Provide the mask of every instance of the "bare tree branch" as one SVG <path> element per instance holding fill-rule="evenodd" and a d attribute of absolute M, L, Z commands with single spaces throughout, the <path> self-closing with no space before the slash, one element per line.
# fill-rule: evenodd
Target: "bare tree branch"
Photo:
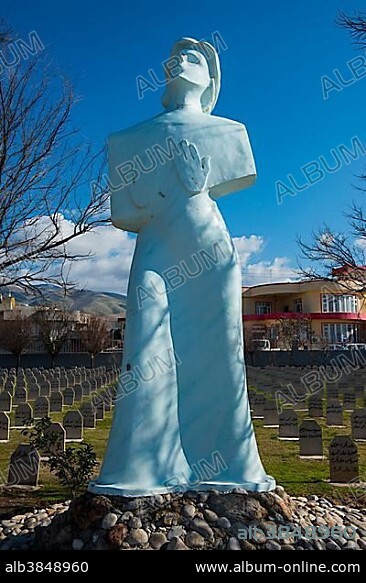
<path fill-rule="evenodd" d="M 97 150 L 87 143 L 78 139 L 78 132 L 72 125 L 72 112 L 77 101 L 69 82 L 54 74 L 44 55 L 39 53 L 30 59 L 24 60 L 10 68 L 5 68 L 0 77 L 0 288 L 14 283 L 26 289 L 31 289 L 41 283 L 64 280 L 63 271 L 70 261 L 81 260 L 88 256 L 71 252 L 70 243 L 77 237 L 109 222 L 105 211 L 109 193 L 106 189 L 91 189 L 91 182 L 100 184 L 106 161 L 105 147 Z M 3 49 L 11 37 L 0 24 L 0 44 Z"/>
<path fill-rule="evenodd" d="M 43 306 L 35 312 L 32 317 L 38 328 L 39 335 L 42 340 L 47 352 L 50 356 L 51 360 L 51 368 L 53 368 L 55 359 L 58 356 L 70 333 L 70 328 L 72 317 L 66 306 L 57 307 L 57 306 Z"/>
<path fill-rule="evenodd" d="M 109 330 L 106 323 L 103 319 L 93 316 L 88 319 L 87 323 L 79 332 L 82 344 L 87 353 L 90 355 L 92 368 L 94 365 L 94 356 L 99 353 L 106 347 L 109 337 Z"/>
<path fill-rule="evenodd" d="M 337 24 L 343 27 L 348 30 L 354 43 L 363 47 L 366 47 L 366 13 L 361 12 L 361 13 L 350 16 L 343 12 L 342 11 L 336 21 Z"/>
<path fill-rule="evenodd" d="M 32 336 L 32 323 L 30 319 L 18 312 L 12 313 L 12 319 L 6 319 L 0 320 L 0 346 L 7 351 L 17 356 L 17 369 L 19 368 L 21 355 L 29 348 Z"/>

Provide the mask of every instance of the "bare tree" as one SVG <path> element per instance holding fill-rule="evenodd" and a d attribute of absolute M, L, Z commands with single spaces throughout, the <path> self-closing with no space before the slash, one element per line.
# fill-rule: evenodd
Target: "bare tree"
<path fill-rule="evenodd" d="M 364 294 L 366 290 L 366 212 L 360 204 L 353 203 L 349 212 L 346 216 L 348 221 L 348 234 L 333 232 L 331 228 L 325 225 L 317 231 L 312 233 L 311 241 L 307 243 L 300 237 L 298 241 L 301 253 L 301 258 L 311 263 L 306 266 L 299 266 L 300 273 L 308 279 L 324 279 L 337 282 L 339 293 L 350 291 Z M 349 31 L 354 42 L 366 48 L 366 13 L 361 13 L 349 16 L 342 12 L 337 19 L 337 23 Z M 362 184 L 366 179 L 366 174 L 364 173 L 358 177 L 361 181 L 361 186 L 357 186 L 358 190 L 366 192 L 366 187 Z"/>
<path fill-rule="evenodd" d="M 339 293 L 352 291 L 363 294 L 366 290 L 366 218 L 363 209 L 354 204 L 351 212 L 348 216 L 349 234 L 335 233 L 326 225 L 312 234 L 311 242 L 307 243 L 300 237 L 298 241 L 302 259 L 306 259 L 308 264 L 306 267 L 300 267 L 300 273 L 308 279 L 322 279 L 336 282 Z"/>
<path fill-rule="evenodd" d="M 55 67 L 50 65 L 43 51 L 2 70 L 0 81 L 0 287 L 16 284 L 26 289 L 36 290 L 39 283 L 51 282 L 58 284 L 65 281 L 70 263 L 86 256 L 71 252 L 69 243 L 77 237 L 106 222 L 105 205 L 109 194 L 106 190 L 91 188 L 91 184 L 100 184 L 105 162 L 105 147 L 96 152 L 83 138 L 80 142 L 78 131 L 72 127 L 72 112 L 77 100 L 69 82 L 55 72 Z M 0 23 L 0 50 L 5 52 L 14 38 Z"/>
<path fill-rule="evenodd" d="M 342 12 L 341 12 L 336 22 L 341 26 L 348 30 L 354 43 L 359 45 L 363 48 L 366 48 L 366 13 L 361 13 L 350 16 Z"/>
<path fill-rule="evenodd" d="M 311 318 L 305 314 L 295 314 L 297 315 L 290 318 L 283 317 L 278 319 L 278 342 L 281 348 L 288 350 L 294 350 L 295 348 L 304 347 L 311 348 L 313 335 Z"/>
<path fill-rule="evenodd" d="M 71 332 L 72 318 L 72 314 L 64 307 L 53 307 L 43 306 L 33 314 L 33 318 L 38 327 L 38 331 L 39 335 L 42 340 L 46 350 L 50 357 L 51 361 L 51 367 L 54 367 L 56 357 L 57 357 L 69 336 Z"/>
<path fill-rule="evenodd" d="M 87 324 L 79 331 L 81 342 L 85 350 L 90 356 L 90 366 L 94 368 L 95 355 L 99 354 L 106 346 L 110 337 L 110 331 L 105 321 L 102 319 L 92 315 L 88 320 Z"/>
<path fill-rule="evenodd" d="M 32 337 L 32 323 L 30 319 L 19 312 L 12 313 L 12 319 L 6 319 L 0 320 L 0 346 L 5 350 L 15 355 L 17 359 L 16 369 L 20 368 L 21 356 L 29 347 Z"/>

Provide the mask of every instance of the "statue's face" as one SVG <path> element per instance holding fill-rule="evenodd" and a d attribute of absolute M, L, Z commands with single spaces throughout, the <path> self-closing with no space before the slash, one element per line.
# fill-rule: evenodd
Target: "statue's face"
<path fill-rule="evenodd" d="M 181 71 L 178 77 L 184 79 L 192 84 L 200 86 L 204 90 L 210 85 L 210 76 L 207 62 L 205 56 L 201 53 L 193 49 L 183 49 L 179 54 L 181 60 L 180 65 Z"/>

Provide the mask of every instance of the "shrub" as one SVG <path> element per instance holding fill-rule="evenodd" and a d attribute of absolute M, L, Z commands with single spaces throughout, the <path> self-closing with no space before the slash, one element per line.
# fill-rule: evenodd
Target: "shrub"
<path fill-rule="evenodd" d="M 47 456 L 45 462 L 58 479 L 61 484 L 67 488 L 73 498 L 80 490 L 86 486 L 92 475 L 95 467 L 98 465 L 96 454 L 91 444 L 83 443 L 79 445 L 67 446 L 64 452 L 55 453 L 54 446 L 59 437 L 57 434 L 48 431 L 52 421 L 49 417 L 44 417 L 31 426 L 34 420 L 30 421 L 29 426 L 22 430 L 23 435 L 25 435 L 30 443 L 34 448 L 39 450 Z"/>

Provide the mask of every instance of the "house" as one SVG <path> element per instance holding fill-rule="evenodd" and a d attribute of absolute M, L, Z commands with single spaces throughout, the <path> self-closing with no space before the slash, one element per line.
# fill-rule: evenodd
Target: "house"
<path fill-rule="evenodd" d="M 281 283 L 272 283 L 243 288 L 242 296 L 243 302 L 243 322 L 246 341 L 265 338 L 270 340 L 272 347 L 281 347 L 281 337 L 286 329 L 288 334 L 293 330 L 297 330 L 297 340 L 299 347 L 308 348 L 324 348 L 330 344 L 366 342 L 366 294 L 359 293 L 352 284 L 346 285 L 344 281 L 331 281 L 320 279 L 313 280 Z"/>

